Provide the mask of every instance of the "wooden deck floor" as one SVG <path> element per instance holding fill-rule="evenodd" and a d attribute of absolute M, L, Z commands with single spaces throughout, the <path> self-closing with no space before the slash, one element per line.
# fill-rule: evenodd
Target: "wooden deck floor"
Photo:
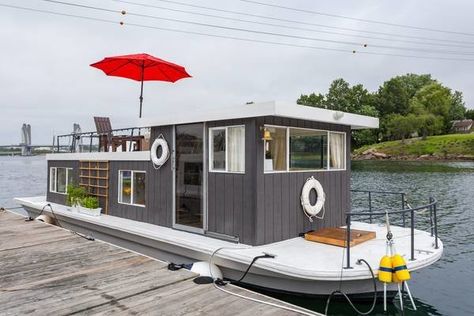
<path fill-rule="evenodd" d="M 42 315 L 98 314 L 159 315 L 299 315 L 297 313 L 236 297 L 215 289 L 212 285 L 195 285 L 192 280 L 196 275 L 186 270 L 170 272 L 167 268 L 167 264 L 100 241 L 88 241 L 58 227 L 38 222 L 25 222 L 23 217 L 0 210 L 0 315 L 21 315 L 25 314 Z M 285 305 L 290 305 L 265 296 L 227 284 L 226 289 L 249 296 Z"/>

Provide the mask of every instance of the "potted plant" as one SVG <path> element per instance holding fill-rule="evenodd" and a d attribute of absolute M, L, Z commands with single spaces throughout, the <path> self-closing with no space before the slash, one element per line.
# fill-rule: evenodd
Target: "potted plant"
<path fill-rule="evenodd" d="M 84 187 L 77 186 L 73 184 L 71 184 L 67 186 L 67 194 L 66 205 L 71 206 L 71 210 L 74 211 L 78 211 L 78 206 L 79 206 L 82 199 L 84 199 L 87 195 L 87 193 Z"/>
<path fill-rule="evenodd" d="M 100 216 L 102 210 L 99 206 L 99 202 L 97 198 L 92 196 L 84 196 L 80 201 L 78 208 L 79 212 L 86 215 L 96 216 Z"/>

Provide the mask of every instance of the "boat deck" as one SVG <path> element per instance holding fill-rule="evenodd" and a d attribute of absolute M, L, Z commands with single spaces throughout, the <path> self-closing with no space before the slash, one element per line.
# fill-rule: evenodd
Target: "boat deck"
<path fill-rule="evenodd" d="M 345 248 L 305 240 L 299 237 L 260 246 L 252 246 L 215 239 L 204 235 L 195 234 L 155 225 L 107 215 L 95 217 L 74 213 L 69 210 L 67 206 L 51 203 L 55 214 L 100 227 L 140 236 L 190 250 L 197 251 L 206 255 L 202 260 L 207 260 L 212 253 L 219 248 L 224 248 L 216 254 L 214 262 L 219 265 L 225 265 L 224 260 L 241 263 L 244 268 L 251 262 L 254 257 L 265 253 L 274 254 L 275 258 L 258 260 L 254 265 L 256 271 L 260 270 L 292 278 L 309 280 L 338 281 L 343 273 L 343 280 L 362 280 L 371 278 L 370 272 L 365 265 L 357 265 L 356 260 L 361 259 L 367 260 L 372 267 L 377 268 L 381 257 L 385 254 L 386 244 L 386 225 L 353 222 L 351 228 L 376 232 L 376 238 L 357 245 L 351 248 L 351 263 L 352 269 L 346 269 L 342 272 L 342 266 L 345 262 Z M 400 254 L 406 258 L 408 268 L 412 271 L 420 269 L 434 263 L 441 257 L 443 250 L 443 243 L 439 240 L 439 249 L 434 248 L 434 239 L 429 232 L 415 230 L 415 261 L 409 261 L 411 242 L 409 228 L 393 226 L 391 228 L 394 238 L 396 249 Z M 33 197 L 31 198 L 16 198 L 17 202 L 26 207 L 40 211 L 46 203 L 45 197 Z M 45 212 L 49 213 L 46 207 Z"/>
<path fill-rule="evenodd" d="M 220 291 L 211 284 L 197 286 L 192 280 L 197 275 L 187 270 L 169 271 L 165 262 L 155 260 L 98 240 L 89 241 L 58 227 L 38 222 L 25 222 L 22 216 L 0 210 L 0 303 L 2 315 L 15 315 L 28 314 L 41 315 L 98 314 L 107 315 L 111 314 L 198 315 L 298 315 L 299 313 L 243 299 Z M 232 285 L 227 285 L 226 289 L 236 293 L 302 310 L 297 307 Z"/>

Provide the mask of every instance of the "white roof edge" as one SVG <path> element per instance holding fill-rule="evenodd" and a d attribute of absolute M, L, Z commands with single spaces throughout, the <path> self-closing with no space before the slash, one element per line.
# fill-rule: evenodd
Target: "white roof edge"
<path fill-rule="evenodd" d="M 95 161 L 150 161 L 150 151 L 137 151 L 135 152 L 103 152 L 81 153 L 62 153 L 46 154 L 46 160 L 72 160 Z"/>
<path fill-rule="evenodd" d="M 165 114 L 158 118 L 144 118 L 140 120 L 139 127 L 147 127 L 212 121 L 267 116 L 276 116 L 289 118 L 344 125 L 349 126 L 353 129 L 374 128 L 379 128 L 379 118 L 355 114 L 301 105 L 290 102 L 282 102 L 270 101 L 268 102 L 256 103 L 221 107 L 207 108 L 201 110 L 195 111 L 188 109 L 173 109 Z"/>

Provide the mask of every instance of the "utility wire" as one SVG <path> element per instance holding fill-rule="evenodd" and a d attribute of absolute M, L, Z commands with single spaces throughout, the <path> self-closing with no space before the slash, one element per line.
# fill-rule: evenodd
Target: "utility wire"
<path fill-rule="evenodd" d="M 252 14 L 247 12 L 230 10 L 198 5 L 183 2 L 172 0 L 154 0 L 161 2 L 190 7 L 215 11 L 220 12 L 234 14 L 244 16 L 249 16 L 264 19 L 278 21 L 283 22 L 294 23 L 304 25 L 316 26 L 325 28 L 336 29 L 361 33 L 384 35 L 388 36 L 406 38 L 410 38 L 414 39 L 431 41 L 444 42 L 448 42 L 462 44 L 470 44 L 474 45 L 474 42 L 470 42 L 458 40 L 454 40 L 417 36 L 403 35 L 395 33 L 389 33 L 377 31 L 372 31 L 350 28 L 334 26 L 320 24 L 300 21 L 268 16 L 269 15 L 264 15 Z"/>
<path fill-rule="evenodd" d="M 325 39 L 303 36 L 278 33 L 235 27 L 225 26 L 213 24 L 197 22 L 185 20 L 164 17 L 152 15 L 121 11 L 99 7 L 55 0 L 36 0 L 38 1 L 87 9 L 112 13 L 119 13 L 133 16 L 180 23 L 220 29 L 234 31 L 244 32 L 256 34 L 265 35 L 295 39 L 315 41 L 336 44 L 342 44 L 360 47 L 368 47 L 369 45 L 362 43 L 347 41 Z M 466 55 L 470 56 L 474 55 L 474 52 L 465 52 L 444 50 L 440 50 L 417 48 L 410 47 L 390 46 L 375 44 L 371 44 L 370 47 L 386 49 L 392 50 L 411 51 L 429 53 L 460 55 Z"/>
<path fill-rule="evenodd" d="M 259 43 L 290 47 L 304 48 L 318 50 L 348 53 L 355 53 L 367 55 L 384 56 L 398 57 L 420 59 L 431 60 L 462 61 L 473 62 L 474 59 L 460 58 L 455 58 L 436 56 L 427 56 L 413 55 L 395 54 L 379 52 L 361 52 L 352 50 L 313 46 L 307 45 L 300 45 L 296 44 L 254 39 L 230 36 L 183 30 L 132 23 L 125 23 L 121 21 L 119 22 L 112 20 L 91 17 L 79 15 L 62 13 L 54 11 L 17 6 L 14 5 L 0 4 L 0 7 L 4 7 L 33 12 L 59 16 L 72 17 L 80 19 L 90 20 L 100 22 L 125 26 L 125 25 L 149 29 L 165 31 L 177 33 L 197 35 L 216 38 L 228 39 L 247 42 Z"/>
<path fill-rule="evenodd" d="M 323 12 L 297 8 L 284 6 L 280 5 L 261 2 L 253 0 L 237 0 L 239 1 L 263 6 L 283 9 L 293 11 L 312 14 L 315 15 L 324 16 L 343 19 L 361 22 L 392 26 L 403 28 L 418 30 L 428 31 L 441 33 L 461 35 L 468 36 L 474 36 L 474 33 L 461 32 L 457 31 L 444 30 L 440 29 L 424 27 L 409 25 L 393 23 L 383 21 L 366 19 L 352 17 L 334 14 L 327 13 Z"/>
<path fill-rule="evenodd" d="M 248 23 L 259 25 L 277 27 L 286 29 L 290 29 L 335 35 L 350 37 L 354 37 L 384 41 L 394 42 L 393 38 L 378 37 L 374 36 L 355 34 L 351 34 L 340 32 L 327 31 L 318 29 L 284 25 L 272 23 L 262 22 L 244 19 L 228 17 L 214 14 L 210 14 L 186 10 L 172 8 L 143 3 L 134 2 L 123 0 L 113 0 L 113 1 L 142 7 L 159 9 L 168 11 L 188 14 L 221 19 L 229 21 L 232 21 Z M 456 44 L 425 42 L 412 40 L 397 39 L 394 41 L 422 45 L 451 47 L 466 48 L 473 48 L 473 46 Z"/>

